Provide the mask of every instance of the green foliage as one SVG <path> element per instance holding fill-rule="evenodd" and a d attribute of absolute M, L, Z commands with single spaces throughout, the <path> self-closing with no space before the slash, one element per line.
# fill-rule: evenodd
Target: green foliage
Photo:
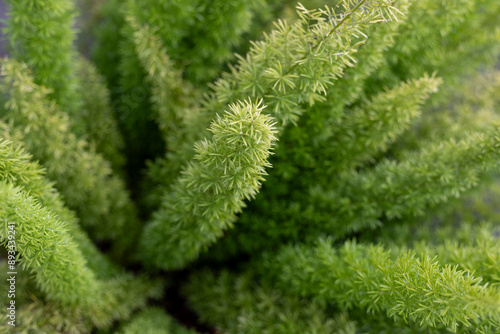
<path fill-rule="evenodd" d="M 0 166 L 1 186 L 0 196 L 2 200 L 0 215 L 2 219 L 1 239 L 3 244 L 10 245 L 8 235 L 14 231 L 15 249 L 20 256 L 20 263 L 23 269 L 28 269 L 33 273 L 37 287 L 53 304 L 48 306 L 35 302 L 28 309 L 46 309 L 47 318 L 58 316 L 58 308 L 66 308 L 61 317 L 80 318 L 87 318 L 85 328 L 109 326 L 113 320 L 127 318 L 133 309 L 142 306 L 148 297 L 157 295 L 162 285 L 158 282 L 151 282 L 142 277 L 134 278 L 130 275 L 122 273 L 98 251 L 76 224 L 76 220 L 72 212 L 64 208 L 59 195 L 44 178 L 42 170 L 20 149 L 14 149 L 11 143 L 3 141 L 0 144 L 0 154 L 2 161 Z M 26 319 L 26 327 L 35 329 L 41 319 Z M 15 222 L 14 228 L 10 228 L 9 222 Z M 123 289 L 128 290 L 124 295 Z"/>
<path fill-rule="evenodd" d="M 81 57 L 77 63 L 77 71 L 81 84 L 81 94 L 82 104 L 79 113 L 72 118 L 73 126 L 73 130 L 79 138 L 85 138 L 89 145 L 95 148 L 95 151 L 100 154 L 107 160 L 111 162 L 116 171 L 123 167 L 124 159 L 121 152 L 124 148 L 124 142 L 112 109 L 111 108 L 109 93 L 103 78 L 97 71 L 92 63 Z"/>
<path fill-rule="evenodd" d="M 244 200 L 253 198 L 257 192 L 266 173 L 264 168 L 270 166 L 267 160 L 270 153 L 272 142 L 276 139 L 274 125 L 272 118 L 261 113 L 263 107 L 259 101 L 254 103 L 250 101 L 230 105 L 230 111 L 212 123 L 210 130 L 213 135 L 212 139 L 199 142 L 195 149 L 197 153 L 195 160 L 184 170 L 183 174 L 162 201 L 162 206 L 155 214 L 151 223 L 146 227 L 141 240 L 141 245 L 146 261 L 152 261 L 157 267 L 169 269 L 182 267 L 188 262 L 198 257 L 201 250 L 216 241 L 228 227 L 232 226 L 236 215 L 244 206 Z"/>
<path fill-rule="evenodd" d="M 199 0 L 181 1 L 147 1 L 128 0 L 124 13 L 136 17 L 138 24 L 152 24 L 174 60 L 179 63 L 189 58 L 185 75 L 192 81 L 205 81 L 216 76 L 221 69 L 221 65 L 232 57 L 232 49 L 243 42 L 241 35 L 249 30 L 254 9 L 261 1 L 257 0 L 245 1 L 238 0 L 224 1 L 213 1 L 209 4 Z M 125 27 L 125 31 L 130 32 L 133 26 Z"/>
<path fill-rule="evenodd" d="M 401 251 L 388 252 L 379 246 L 359 245 L 350 241 L 338 249 L 333 248 L 329 240 L 320 240 L 314 248 L 298 247 L 287 247 L 279 255 L 268 262 L 267 267 L 276 267 L 269 272 L 277 273 L 278 287 L 305 296 L 310 296 L 323 303 L 334 302 L 342 309 L 357 307 L 365 308 L 369 313 L 386 312 L 389 317 L 400 317 L 433 327 L 443 325 L 455 333 L 458 326 L 471 326 L 475 321 L 480 327 L 498 325 L 500 320 L 500 308 L 497 302 L 500 292 L 496 289 L 480 284 L 481 279 L 449 266 L 443 266 L 428 256 L 416 257 L 413 252 Z"/>
<path fill-rule="evenodd" d="M 59 221 L 46 209 L 37 203 L 21 190 L 3 182 L 1 186 L 1 197 L 2 201 L 1 214 L 3 218 L 2 237 L 6 245 L 8 230 L 8 222 L 14 221 L 17 225 L 15 230 L 17 249 L 21 257 L 21 264 L 26 268 L 31 268 L 36 274 L 38 284 L 46 294 L 57 300 L 61 300 L 68 305 L 73 305 L 79 302 L 87 296 L 95 294 L 95 277 L 91 274 L 85 274 L 85 261 L 76 245 L 71 239 L 63 223 Z M 44 226 L 44 238 L 34 245 L 30 240 L 37 240 L 37 232 Z"/>
<path fill-rule="evenodd" d="M 76 33 L 72 28 L 76 14 L 75 3 L 70 0 L 43 0 L 34 2 L 30 0 L 8 0 L 7 3 L 9 7 L 7 25 L 4 31 L 9 38 L 9 43 L 14 56 L 26 63 L 33 69 L 35 82 L 40 85 L 46 86 L 50 91 L 49 95 L 59 103 L 65 112 L 73 113 L 77 111 L 79 99 L 77 94 L 78 84 L 74 67 L 75 55 L 72 45 Z"/>
<path fill-rule="evenodd" d="M 194 332 L 184 328 L 180 325 L 174 322 L 171 317 L 167 315 L 164 311 L 158 308 L 149 308 L 142 311 L 134 317 L 128 324 L 124 326 L 122 330 L 117 333 L 122 334 L 142 334 L 140 333 L 149 334 L 189 334 Z"/>
<path fill-rule="evenodd" d="M 379 3 L 346 1 L 342 3 L 345 15 L 337 15 L 334 10 L 328 7 L 318 10 L 309 10 L 300 5 L 298 13 L 301 18 L 291 26 L 280 20 L 271 34 L 266 34 L 264 40 L 253 44 L 246 57 L 242 57 L 232 71 L 216 81 L 212 95 L 206 102 L 209 113 L 214 113 L 214 106 L 247 96 L 256 97 L 266 97 L 270 106 L 270 111 L 278 120 L 280 125 L 295 123 L 303 111 L 299 104 L 306 103 L 310 105 L 323 100 L 326 89 L 340 75 L 346 66 L 353 66 L 353 60 L 351 53 L 355 52 L 357 44 L 351 43 L 362 34 L 361 29 L 370 22 L 379 20 L 384 17 L 394 18 L 398 11 L 385 0 Z"/>
<path fill-rule="evenodd" d="M 218 75 L 224 63 L 233 58 L 233 49 L 242 44 L 244 40 L 242 35 L 249 31 L 255 11 L 265 10 L 265 3 L 260 0 L 245 1 L 239 0 L 219 0 L 208 3 L 199 0 L 181 1 L 150 0 L 142 1 L 129 0 L 124 2 L 113 1 L 105 6 L 104 11 L 110 19 L 103 20 L 98 43 L 95 57 L 100 69 L 106 71 L 108 79 L 114 87 L 113 95 L 121 126 L 128 134 L 125 138 L 127 155 L 133 158 L 128 162 L 129 173 L 140 173 L 146 159 L 152 159 L 163 154 L 165 150 L 165 144 L 172 144 L 172 141 L 165 143 L 155 125 L 150 99 L 158 99 L 155 89 L 146 77 L 150 70 L 150 66 L 144 66 L 144 58 L 141 54 L 141 41 L 148 42 L 140 32 L 138 37 L 136 27 L 151 25 L 158 39 L 155 43 L 166 49 L 170 59 L 173 72 L 182 72 L 185 81 L 204 84 Z M 117 64 L 116 69 L 109 69 L 109 63 Z M 178 174 L 181 168 L 180 164 L 173 174 Z M 199 99 L 195 96 L 190 96 L 192 102 Z M 145 138 L 149 141 L 147 145 L 142 144 Z M 140 187 L 137 181 L 132 187 Z M 173 89 L 179 90 L 184 84 Z M 187 148 L 192 148 L 193 140 Z M 167 146 L 167 151 L 174 148 Z"/>
<path fill-rule="evenodd" d="M 397 40 L 392 49 L 387 64 L 392 68 L 392 72 L 401 78 L 401 74 L 412 77 L 418 77 L 424 72 L 433 72 L 437 70 L 439 75 L 444 78 L 456 79 L 463 73 L 473 73 L 478 64 L 494 64 L 498 48 L 498 39 L 500 31 L 497 25 L 490 25 L 498 16 L 500 8 L 498 2 L 489 0 L 465 2 L 459 0 L 449 1 L 440 1 L 425 0 L 414 3 L 410 11 L 407 24 L 401 27 Z M 386 81 L 390 72 L 386 74 L 380 74 Z M 492 29 L 483 29 L 489 25 Z M 459 61 L 462 66 L 455 66 Z"/>
<path fill-rule="evenodd" d="M 454 150 L 459 147 L 464 154 L 467 146 L 466 140 L 480 140 L 473 135 L 460 137 L 466 141 L 459 143 L 437 144 L 449 141 L 452 134 L 446 131 L 444 136 L 426 142 L 421 151 L 413 152 L 399 163 L 388 153 L 386 163 L 378 164 L 384 158 L 380 149 L 392 151 L 393 143 L 410 142 L 403 133 L 410 125 L 428 122 L 429 128 L 440 129 L 433 121 L 435 114 L 453 115 L 447 105 L 419 120 L 419 106 L 430 92 L 434 92 L 438 81 L 426 79 L 425 68 L 413 73 L 401 68 L 387 68 L 388 61 L 393 58 L 391 37 L 395 39 L 394 46 L 407 42 L 398 41 L 401 35 L 410 34 L 408 25 L 413 23 L 403 20 L 392 27 L 376 27 L 372 41 L 360 47 L 358 63 L 363 65 L 347 69 L 345 75 L 337 80 L 332 89 L 332 99 L 323 104 L 318 103 L 314 109 L 303 116 L 297 127 L 286 127 L 276 151 L 276 158 L 272 162 L 276 172 L 269 177 L 262 192 L 240 218 L 241 229 L 233 231 L 216 252 L 226 254 L 228 249 L 235 253 L 259 251 L 272 248 L 275 243 L 303 240 L 309 236 L 313 238 L 325 231 L 325 226 L 332 226 L 327 230 L 342 235 L 368 227 L 376 227 L 388 220 L 403 216 L 407 199 L 418 204 L 406 216 L 424 212 L 437 204 L 450 199 L 438 185 L 443 185 L 454 190 L 455 195 L 479 183 L 473 174 L 453 179 L 440 179 L 433 189 L 418 188 L 423 182 L 434 183 L 430 174 L 420 180 L 416 180 L 419 174 L 423 176 L 426 170 L 434 170 L 436 175 L 449 174 L 453 172 L 444 159 L 454 160 Z M 377 128 L 384 113 L 376 113 L 373 120 L 359 117 L 359 112 L 369 114 L 369 105 L 390 98 L 392 93 L 397 107 L 404 107 L 407 101 L 409 109 L 391 109 L 394 123 L 388 124 L 378 133 L 385 137 L 377 137 Z M 428 8 L 437 3 L 406 6 L 403 1 L 401 9 L 407 11 L 407 17 L 427 15 Z M 415 184 L 419 191 L 398 200 L 399 195 L 381 194 L 386 191 L 403 192 L 407 185 Z M 483 18 L 474 15 L 466 22 L 459 18 L 442 25 L 475 24 Z M 499 13 L 497 4 L 479 2 L 466 9 L 471 11 L 486 5 L 493 12 Z M 446 63 L 450 70 L 444 78 L 448 84 L 453 78 L 451 69 L 458 63 Z M 412 42 L 414 47 L 426 43 L 414 35 Z M 438 30 L 427 31 L 436 40 L 442 39 Z M 435 170 L 434 158 L 443 164 L 441 171 Z M 454 131 L 463 133 L 464 127 L 475 130 L 466 123 Z M 481 132 L 485 124 L 492 122 L 490 117 L 476 129 Z M 404 182 L 397 185 L 392 183 L 393 175 Z M 493 151 L 495 141 L 493 133 L 489 146 Z M 492 41 L 498 40 L 498 35 L 488 33 Z M 391 209 L 392 200 L 398 201 L 397 205 Z M 350 153 L 338 156 L 344 149 Z M 441 27 L 447 31 L 457 27 Z M 469 152 L 479 156 L 485 152 Z M 359 160 L 359 153 L 367 153 Z M 371 129 L 362 124 L 373 124 Z M 411 79 L 417 75 L 423 76 L 419 79 Z M 493 165 L 496 158 L 490 155 Z M 385 75 L 382 82 L 380 71 Z M 452 71 L 461 73 L 457 67 Z M 452 5 L 460 8 L 459 2 Z M 463 163 L 468 163 L 468 158 L 464 158 Z M 397 216 L 391 213 L 398 210 Z M 365 46 L 369 52 L 363 52 Z"/>
<path fill-rule="evenodd" d="M 0 144 L 0 156 L 2 157 L 1 168 L 1 175 L 2 179 L 18 187 L 25 189 L 30 195 L 35 197 L 39 200 L 41 204 L 57 214 L 60 219 L 66 223 L 66 227 L 70 232 L 75 241 L 79 246 L 90 268 L 94 270 L 100 275 L 107 277 L 112 273 L 116 273 L 116 269 L 110 263 L 98 250 L 81 229 L 78 224 L 78 220 L 74 214 L 65 207 L 58 193 L 53 189 L 53 185 L 44 178 L 42 171 L 37 164 L 30 162 L 30 156 L 23 153 L 22 149 L 18 148 L 15 151 L 10 143 L 3 141 Z M 8 133 L 2 132 L 2 137 L 7 137 Z"/>
<path fill-rule="evenodd" d="M 134 31 L 133 35 L 136 53 L 141 63 L 142 67 L 148 69 L 146 80 L 151 84 L 151 102 L 155 115 L 155 119 L 158 123 L 158 127 L 169 150 L 174 152 L 180 149 L 178 145 L 184 141 L 182 136 L 189 136 L 190 129 L 185 127 L 193 113 L 190 109 L 194 101 L 199 97 L 194 88 L 190 83 L 182 79 L 182 73 L 170 59 L 162 42 L 158 37 L 156 33 L 147 26 L 140 26 L 133 17 L 128 17 L 128 23 Z"/>
<path fill-rule="evenodd" d="M 223 106 L 248 98 L 265 98 L 270 113 L 277 121 L 280 127 L 297 121 L 304 111 L 303 104 L 310 106 L 325 99 L 326 88 L 332 85 L 334 80 L 341 75 L 345 67 L 353 65 L 352 54 L 361 42 L 354 39 L 362 35 L 361 29 L 372 21 L 376 21 L 385 15 L 391 17 L 397 12 L 387 0 L 379 4 L 347 1 L 343 4 L 345 12 L 350 14 L 338 16 L 331 8 L 308 10 L 302 6 L 298 12 L 300 19 L 292 25 L 280 20 L 275 25 L 275 29 L 269 34 L 265 34 L 263 41 L 253 43 L 245 58 L 240 56 L 237 64 L 216 81 L 197 112 L 197 116 L 189 126 L 197 136 L 192 139 L 200 139 L 207 135 L 205 130 L 209 122 Z M 175 166 L 179 160 L 191 156 L 189 151 L 167 156 L 167 161 L 159 160 L 156 164 L 167 164 Z M 154 182 L 165 187 L 169 186 L 170 178 L 155 178 Z M 175 176 L 180 171 L 168 169 Z M 161 177 L 165 174 L 153 173 L 153 175 Z M 187 147 L 192 147 L 192 143 L 188 143 Z"/>
<path fill-rule="evenodd" d="M 225 271 L 216 276 L 210 271 L 196 273 L 185 289 L 185 293 L 193 306 L 202 316 L 203 320 L 216 324 L 219 331 L 231 333 L 316 333 L 355 334 L 356 324 L 349 320 L 346 314 L 340 314 L 330 318 L 328 312 L 318 303 L 287 295 L 267 284 L 261 285 L 256 284 L 254 275 L 248 273 L 238 276 Z M 213 302 L 214 298 L 218 301 L 215 305 Z"/>
<path fill-rule="evenodd" d="M 298 4 L 290 0 L 186 0 L 82 0 L 83 16 L 77 17 L 77 6 L 71 0 L 9 1 L 5 29 L 9 55 L 0 61 L 0 245 L 0 280 L 7 281 L 9 268 L 4 260 L 16 241 L 16 327 L 0 324 L 0 333 L 159 333 L 377 333 L 497 333 L 500 326 L 499 166 L 500 138 L 499 130 L 500 74 L 492 69 L 500 53 L 499 0 L 382 0 L 311 0 Z M 13 298 L 1 294 L 2 306 Z"/>
<path fill-rule="evenodd" d="M 112 174 L 110 164 L 106 161 L 82 140 L 78 139 L 70 130 L 70 123 L 68 117 L 59 110 L 58 106 L 47 97 L 47 90 L 42 86 L 36 85 L 32 80 L 26 66 L 13 60 L 3 60 L 1 69 L 3 78 L 1 90 L 9 96 L 3 113 L 12 124 L 13 131 L 19 132 L 27 149 L 46 167 L 48 176 L 56 182 L 55 186 L 60 191 L 69 207 L 75 210 L 81 218 L 81 222 L 100 238 L 122 239 L 122 249 L 131 239 L 127 236 L 126 229 L 133 229 L 137 227 L 133 208 L 122 180 Z"/>
<path fill-rule="evenodd" d="M 335 126 L 335 140 L 325 148 L 321 148 L 324 153 L 331 158 L 324 162 L 321 167 L 328 173 L 334 174 L 355 168 L 361 165 L 379 152 L 384 152 L 409 126 L 420 114 L 419 105 L 428 98 L 428 94 L 436 92 L 440 80 L 425 77 L 402 84 L 388 91 L 380 93 L 370 101 L 359 107 L 353 108 L 348 115 L 344 115 Z"/>

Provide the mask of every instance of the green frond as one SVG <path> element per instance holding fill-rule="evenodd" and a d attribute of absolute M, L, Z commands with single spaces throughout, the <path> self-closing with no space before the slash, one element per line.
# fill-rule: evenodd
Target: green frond
<path fill-rule="evenodd" d="M 9 294 L 0 294 L 1 305 L 16 305 L 16 320 L 0 324 L 0 333 L 45 334 L 220 333 L 497 334 L 500 327 L 500 182 L 500 97 L 500 73 L 497 68 L 500 51 L 499 0 L 304 0 L 297 4 L 294 0 L 8 0 L 0 51 L 9 55 L 0 62 L 0 249 L 0 281 L 9 280 Z M 10 270 L 16 270 L 15 298 L 12 294 Z"/>
<path fill-rule="evenodd" d="M 4 32 L 8 39 L 13 55 L 17 59 L 24 62 L 33 70 L 34 81 L 38 84 L 44 86 L 49 89 L 48 96 L 59 104 L 63 111 L 71 114 L 77 111 L 79 107 L 78 82 L 73 64 L 76 54 L 73 44 L 76 32 L 73 28 L 76 12 L 75 3 L 70 0 L 42 0 L 34 2 L 30 0 L 7 0 L 8 8 L 6 25 Z"/>
<path fill-rule="evenodd" d="M 146 227 L 141 240 L 141 248 L 144 260 L 166 269 L 180 268 L 198 257 L 201 252 L 223 235 L 223 231 L 231 227 L 235 220 L 235 216 L 244 206 L 244 200 L 252 199 L 257 193 L 266 174 L 265 167 L 269 167 L 268 159 L 275 136 L 274 122 L 271 117 L 262 113 L 264 107 L 261 102 L 253 102 L 249 101 L 230 105 L 230 110 L 215 120 L 210 127 L 212 138 L 197 143 L 195 147 L 197 154 L 189 166 L 184 169 L 182 175 L 163 199 L 161 208 L 155 213 L 152 221 Z"/>
<path fill-rule="evenodd" d="M 76 211 L 83 225 L 91 230 L 92 234 L 100 239 L 105 238 L 117 239 L 125 237 L 130 234 L 124 232 L 126 228 L 133 229 L 136 225 L 135 214 L 122 180 L 112 174 L 110 164 L 84 141 L 80 140 L 70 131 L 71 127 L 67 115 L 61 112 L 55 104 L 47 99 L 47 90 L 42 86 L 38 86 L 32 81 L 27 66 L 14 60 L 4 59 L 1 64 L 2 78 L 1 90 L 10 97 L 5 105 L 3 115 L 12 125 L 12 129 L 22 134 L 22 139 L 26 149 L 46 168 L 47 176 L 55 182 L 55 186 L 60 192 L 68 206 Z"/>
<path fill-rule="evenodd" d="M 480 279 L 469 273 L 448 265 L 441 266 L 435 259 L 426 255 L 418 257 L 411 251 L 390 252 L 379 246 L 372 246 L 348 242 L 338 249 L 334 248 L 328 239 L 320 240 L 315 247 L 287 247 L 276 257 L 267 257 L 267 271 L 279 280 L 278 286 L 286 291 L 303 296 L 308 296 L 325 303 L 334 303 L 343 309 L 362 308 L 369 313 L 385 313 L 390 317 L 414 321 L 418 324 L 426 324 L 431 327 L 443 325 L 452 332 L 456 332 L 458 328 L 498 323 L 500 315 L 499 290 L 482 284 Z"/>

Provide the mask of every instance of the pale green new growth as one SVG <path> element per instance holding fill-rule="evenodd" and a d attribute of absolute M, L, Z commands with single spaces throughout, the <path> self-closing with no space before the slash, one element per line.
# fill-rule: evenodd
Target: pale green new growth
<path fill-rule="evenodd" d="M 297 8 L 300 19 L 292 25 L 280 20 L 275 24 L 276 28 L 269 34 L 265 34 L 265 41 L 255 42 L 245 58 L 240 56 L 240 60 L 230 73 L 225 73 L 222 78 L 216 82 L 212 96 L 206 102 L 212 114 L 218 106 L 249 96 L 265 98 L 270 107 L 270 113 L 283 125 L 296 122 L 303 111 L 300 104 L 305 103 L 310 105 L 325 100 L 326 89 L 340 76 L 346 66 L 354 66 L 355 61 L 352 56 L 359 44 L 351 43 L 357 38 L 364 35 L 362 30 L 366 24 L 397 18 L 398 12 L 389 1 L 342 1 L 343 14 L 338 14 L 335 9 L 327 6 L 323 9 L 309 10 L 300 4 Z"/>
<path fill-rule="evenodd" d="M 2 244 L 6 246 L 8 239 L 8 222 L 15 222 L 15 232 L 16 250 L 20 256 L 20 262 L 24 268 L 29 268 L 36 274 L 35 278 L 38 286 L 50 299 L 61 301 L 70 306 L 75 306 L 80 303 L 85 303 L 88 297 L 96 294 L 98 288 L 94 274 L 87 269 L 86 262 L 76 244 L 69 235 L 66 224 L 58 220 L 52 212 L 43 207 L 20 189 L 12 186 L 2 180 L 0 184 L 0 215 L 2 222 L 1 234 Z M 39 238 L 41 230 L 44 238 Z"/>
<path fill-rule="evenodd" d="M 441 226 L 436 224 L 431 227 L 431 222 L 422 223 L 423 231 L 417 231 L 409 224 L 403 224 L 393 231 L 399 235 L 391 238 L 396 246 L 400 246 L 406 242 L 403 241 L 411 235 L 411 241 L 415 244 L 413 246 L 418 253 L 424 253 L 436 255 L 438 260 L 442 263 L 455 265 L 464 270 L 474 273 L 475 276 L 480 277 L 487 283 L 498 287 L 500 284 L 500 268 L 498 265 L 500 258 L 500 244 L 497 239 L 497 234 L 500 229 L 496 220 L 495 224 L 487 223 L 482 223 L 471 221 L 466 222 L 464 221 L 458 224 L 455 222 Z M 479 216 L 479 212 L 475 211 L 474 214 Z"/>
<path fill-rule="evenodd" d="M 325 101 L 326 92 L 342 74 L 346 66 L 354 66 L 355 61 L 352 55 L 362 42 L 364 27 L 371 23 L 394 19 L 399 15 L 398 10 L 391 5 L 391 1 L 357 1 L 348 0 L 341 3 L 346 14 L 338 14 L 335 9 L 327 6 L 323 9 L 309 10 L 301 5 L 297 6 L 300 19 L 290 26 L 286 21 L 278 20 L 273 31 L 264 35 L 264 41 L 252 42 L 252 46 L 246 56 L 238 56 L 239 62 L 214 83 L 211 91 L 204 100 L 198 117 L 193 117 L 188 126 L 199 140 L 206 134 L 205 129 L 210 120 L 226 105 L 249 97 L 265 99 L 270 114 L 275 117 L 280 128 L 290 123 L 295 124 L 305 111 L 305 106 Z M 176 160 L 183 159 L 191 153 L 183 154 L 167 157 L 168 164 L 180 164 Z M 167 185 L 163 179 L 156 181 Z M 158 164 L 165 163 L 159 160 Z"/>
<path fill-rule="evenodd" d="M 219 238 L 226 229 L 232 226 L 236 215 L 244 206 L 244 200 L 249 200 L 255 196 L 266 174 L 265 167 L 269 167 L 268 159 L 273 141 L 276 140 L 273 120 L 268 116 L 261 113 L 264 107 L 258 102 L 245 101 L 230 106 L 230 110 L 215 120 L 210 127 L 212 138 L 197 143 L 195 149 L 197 154 L 192 162 L 164 198 L 160 210 L 156 212 L 151 223 L 146 228 L 141 240 L 141 249 L 144 253 L 144 258 L 161 268 L 178 268 L 197 258 L 200 252 Z"/>
<path fill-rule="evenodd" d="M 0 179 L 4 180 L 18 187 L 22 188 L 35 198 L 45 207 L 54 212 L 61 221 L 64 221 L 69 232 L 78 245 L 90 268 L 95 271 L 99 277 L 107 277 L 118 274 L 118 270 L 109 261 L 97 248 L 89 239 L 79 226 L 79 222 L 74 213 L 65 207 L 57 191 L 53 188 L 53 184 L 47 181 L 44 177 L 44 172 L 37 164 L 30 161 L 31 156 L 27 154 L 18 146 L 15 150 L 12 144 L 6 141 L 0 140 Z M 4 124 L 0 133 L 0 138 L 8 138 L 9 133 L 5 130 L 6 126 Z"/>
<path fill-rule="evenodd" d="M 484 280 L 495 286 L 500 286 L 500 268 L 498 264 L 500 261 L 500 245 L 494 236 L 492 236 L 489 229 L 483 229 L 481 237 L 472 242 L 466 243 L 462 243 L 452 240 L 448 240 L 442 245 L 433 250 L 429 248 L 430 253 L 435 252 L 441 262 L 457 265 L 464 270 L 472 272 L 477 276 L 483 277 Z"/>
<path fill-rule="evenodd" d="M 19 149 L 13 149 L 12 144 L 0 140 L 0 218 L 3 222 L 0 237 L 4 244 L 8 243 L 10 232 L 8 222 L 14 222 L 16 248 L 23 268 L 34 273 L 37 286 L 53 304 L 68 309 L 63 317 L 77 318 L 84 317 L 95 326 L 108 327 L 114 319 L 127 319 L 132 310 L 144 304 L 147 297 L 157 296 L 161 287 L 158 282 L 152 282 L 140 277 L 136 278 L 122 272 L 98 251 L 95 246 L 80 229 L 72 212 L 64 207 L 58 194 L 43 177 L 43 171 L 35 164 L 29 161 L 29 156 Z M 53 308 L 35 303 L 32 308 L 45 308 L 49 318 Z M 27 321 L 26 326 L 35 328 L 39 324 Z M 124 288 L 128 293 L 123 293 Z"/>
<path fill-rule="evenodd" d="M 336 128 L 341 121 L 341 117 L 347 113 L 346 109 L 364 94 L 365 82 L 386 60 L 384 54 L 388 48 L 394 44 L 398 29 L 407 19 L 408 8 L 411 1 L 407 0 L 401 0 L 395 2 L 398 9 L 404 15 L 399 15 L 397 21 L 384 22 L 383 24 L 374 24 L 369 26 L 366 31 L 369 36 L 364 42 L 353 56 L 357 60 L 355 66 L 346 68 L 341 78 L 328 88 L 325 103 L 315 105 L 313 109 L 308 111 L 300 121 L 297 127 L 289 129 L 292 133 L 314 132 L 314 140 L 306 145 L 298 141 L 294 143 L 293 150 L 298 153 L 305 150 L 308 151 L 312 148 L 321 144 L 326 145 L 336 137 Z"/>

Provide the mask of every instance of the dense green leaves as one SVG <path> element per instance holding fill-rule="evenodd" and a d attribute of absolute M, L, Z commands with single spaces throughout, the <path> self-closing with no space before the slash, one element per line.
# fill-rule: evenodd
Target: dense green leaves
<path fill-rule="evenodd" d="M 157 267 L 170 269 L 185 266 L 187 262 L 197 258 L 200 252 L 219 238 L 225 230 L 233 224 L 236 215 L 244 206 L 244 200 L 249 200 L 255 196 L 266 174 L 265 167 L 269 167 L 268 159 L 275 136 L 274 122 L 270 116 L 260 113 L 264 107 L 260 102 L 252 102 L 251 100 L 230 106 L 230 111 L 226 111 L 223 117 L 219 116 L 211 125 L 212 139 L 198 142 L 195 149 L 197 153 L 192 163 L 183 171 L 182 175 L 163 199 L 161 208 L 155 214 L 151 223 L 146 227 L 141 242 L 141 248 L 145 256 L 145 260 L 154 263 Z"/>
<path fill-rule="evenodd" d="M 102 254 L 81 230 L 73 213 L 63 206 L 60 196 L 45 179 L 43 171 L 38 165 L 30 161 L 30 156 L 25 154 L 20 148 L 14 149 L 11 143 L 3 141 L 0 144 L 0 171 L 1 195 L 0 217 L 2 224 L 0 238 L 2 243 L 8 246 L 15 243 L 15 249 L 23 269 L 23 276 L 32 271 L 38 289 L 46 295 L 52 305 L 44 305 L 36 301 L 21 311 L 21 320 L 27 328 L 36 328 L 45 321 L 41 319 L 25 319 L 25 313 L 32 309 L 36 312 L 43 311 L 49 323 L 58 317 L 79 321 L 84 329 L 92 326 L 107 327 L 113 320 L 127 318 L 134 309 L 144 304 L 147 297 L 157 296 L 162 285 L 158 282 L 152 282 L 142 277 L 135 278 L 128 274 L 123 273 Z M 58 308 L 66 308 L 62 315 L 58 314 Z M 58 325 L 53 323 L 46 328 L 54 328 Z M 123 294 L 123 289 L 127 289 L 127 293 Z"/>
<path fill-rule="evenodd" d="M 216 324 L 217 329 L 222 332 L 233 333 L 290 333 L 299 334 L 306 333 L 355 334 L 356 324 L 348 318 L 347 314 L 330 315 L 328 311 L 324 310 L 321 304 L 306 299 L 288 295 L 268 284 L 259 285 L 255 280 L 255 276 L 250 273 L 242 275 L 237 275 L 224 271 L 217 275 L 207 271 L 202 271 L 195 274 L 184 291 L 191 304 L 201 315 L 203 320 Z M 217 303 L 212 302 L 217 299 Z"/>
<path fill-rule="evenodd" d="M 34 2 L 30 0 L 15 1 L 6 1 L 9 7 L 7 25 L 4 30 L 9 39 L 11 50 L 16 58 L 23 61 L 31 66 L 34 72 L 35 83 L 48 87 L 50 96 L 57 101 L 65 112 L 72 113 L 77 112 L 79 101 L 77 90 L 78 83 L 74 67 L 75 53 L 72 44 L 76 34 L 73 28 L 76 11 L 74 2 L 70 0 L 43 0 Z"/>
<path fill-rule="evenodd" d="M 26 148 L 46 167 L 48 177 L 56 182 L 55 186 L 61 193 L 69 207 L 75 210 L 80 217 L 83 225 L 87 227 L 99 238 L 122 238 L 121 252 L 125 244 L 130 241 L 129 236 L 124 230 L 137 228 L 134 209 L 130 201 L 122 180 L 113 174 L 110 165 L 106 160 L 84 141 L 79 139 L 70 131 L 71 127 L 67 115 L 61 112 L 57 105 L 48 98 L 48 93 L 44 86 L 38 86 L 33 82 L 28 69 L 25 65 L 14 60 L 4 59 L 2 63 L 1 72 L 3 78 L 1 89 L 9 97 L 2 114 L 12 125 L 13 130 L 20 134 Z"/>
<path fill-rule="evenodd" d="M 275 258 L 269 258 L 267 266 L 273 268 L 272 272 L 276 273 L 280 288 L 305 296 L 309 296 L 326 303 L 334 302 L 341 308 L 363 307 L 370 313 L 385 312 L 391 317 L 400 317 L 433 327 L 443 325 L 455 333 L 458 326 L 469 326 L 475 322 L 479 324 L 497 324 L 500 318 L 499 290 L 480 283 L 481 279 L 449 266 L 440 266 L 436 260 L 424 255 L 418 259 L 412 252 L 389 252 L 378 246 L 369 246 L 348 242 L 338 249 L 333 248 L 329 240 L 320 240 L 317 246 L 312 248 L 290 247 L 286 248 Z"/>
<path fill-rule="evenodd" d="M 499 214 L 500 120 L 498 116 L 500 77 L 497 71 L 475 74 L 498 61 L 500 36 L 498 0 L 406 0 L 384 1 L 354 0 L 325 1 L 233 0 L 84 0 L 84 16 L 76 18 L 76 5 L 71 0 L 9 1 L 5 30 L 9 56 L 0 61 L 0 244 L 8 246 L 15 228 L 19 269 L 16 295 L 17 333 L 153 333 L 193 333 L 197 331 L 224 333 L 481 333 L 497 333 L 500 326 Z M 72 43 L 80 26 L 80 50 L 92 60 L 79 56 Z M 2 251 L 0 255 L 0 280 L 5 281 L 7 271 Z M 1 295 L 0 302 L 9 303 L 8 296 Z"/>
<path fill-rule="evenodd" d="M 159 308 L 149 308 L 144 310 L 140 313 L 133 317 L 134 318 L 117 333 L 122 334 L 138 334 L 142 333 L 149 334 L 192 334 L 196 333 L 182 327 L 178 324 L 168 315 Z"/>

